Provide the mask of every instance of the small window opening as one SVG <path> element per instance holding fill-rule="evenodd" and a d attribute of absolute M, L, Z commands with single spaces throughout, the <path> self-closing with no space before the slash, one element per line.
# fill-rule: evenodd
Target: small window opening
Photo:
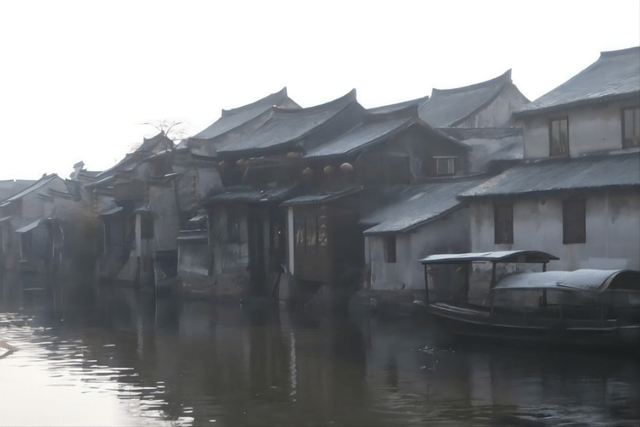
<path fill-rule="evenodd" d="M 586 200 L 583 198 L 571 198 L 563 201 L 563 244 L 569 244 L 586 243 Z"/>
<path fill-rule="evenodd" d="M 635 147 L 640 146 L 640 107 L 633 108 L 622 109 L 622 143 L 624 148 Z"/>
<path fill-rule="evenodd" d="M 569 156 L 569 144 L 568 123 L 568 119 L 564 118 L 559 120 L 552 120 L 549 125 L 550 145 L 550 156 Z"/>
<path fill-rule="evenodd" d="M 513 205 L 510 203 L 499 203 L 494 205 L 494 224 L 495 244 L 513 244 Z"/>
<path fill-rule="evenodd" d="M 456 173 L 456 157 L 435 157 L 436 165 L 436 175 L 452 175 Z"/>
<path fill-rule="evenodd" d="M 384 236 L 384 257 L 386 263 L 396 263 L 396 235 Z"/>

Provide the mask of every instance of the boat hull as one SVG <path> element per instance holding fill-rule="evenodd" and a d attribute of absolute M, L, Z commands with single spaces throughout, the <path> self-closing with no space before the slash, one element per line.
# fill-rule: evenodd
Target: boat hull
<path fill-rule="evenodd" d="M 456 313 L 436 307 L 430 306 L 428 311 L 431 317 L 444 329 L 451 334 L 455 335 L 503 341 L 509 343 L 541 343 L 557 345 L 567 345 L 609 347 L 640 347 L 640 325 L 636 324 L 624 325 L 596 325 L 592 322 L 566 322 L 530 321 L 525 325 L 516 323 L 523 322 L 521 318 L 514 319 L 514 323 L 504 320 L 492 320 L 489 312 L 480 312 L 475 316 L 471 313 Z"/>

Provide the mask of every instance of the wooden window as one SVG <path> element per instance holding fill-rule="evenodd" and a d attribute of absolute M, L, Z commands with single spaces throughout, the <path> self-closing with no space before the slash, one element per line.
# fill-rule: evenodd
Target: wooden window
<path fill-rule="evenodd" d="M 296 248 L 300 250 L 304 250 L 306 243 L 305 234 L 305 230 L 306 226 L 304 218 L 296 217 L 294 220 L 294 226 L 295 244 Z"/>
<path fill-rule="evenodd" d="M 571 198 L 563 201 L 563 243 L 567 244 L 586 243 L 586 200 L 583 198 Z"/>
<path fill-rule="evenodd" d="M 307 252 L 312 254 L 316 252 L 317 232 L 316 216 L 310 216 L 306 218 L 306 243 L 307 249 L 306 247 Z"/>
<path fill-rule="evenodd" d="M 396 235 L 384 236 L 384 257 L 386 263 L 396 263 Z"/>
<path fill-rule="evenodd" d="M 240 219 L 237 215 L 229 214 L 227 217 L 227 243 L 240 243 L 241 223 Z"/>
<path fill-rule="evenodd" d="M 622 144 L 624 148 L 640 146 L 640 107 L 622 109 Z"/>
<path fill-rule="evenodd" d="M 495 244 L 513 244 L 513 205 L 510 203 L 498 203 L 494 205 L 494 224 Z"/>
<path fill-rule="evenodd" d="M 457 157 L 434 157 L 436 165 L 436 175 L 452 175 L 456 173 L 456 163 Z"/>
<path fill-rule="evenodd" d="M 272 222 L 271 225 L 271 245 L 270 243 L 271 248 L 276 250 L 280 248 L 281 246 L 281 242 L 280 242 L 283 237 L 282 234 L 283 232 L 281 224 L 277 222 Z"/>
<path fill-rule="evenodd" d="M 328 217 L 325 215 L 321 215 L 318 219 L 318 235 L 317 237 L 318 245 L 322 247 L 324 246 L 328 246 Z"/>
<path fill-rule="evenodd" d="M 550 156 L 569 156 L 569 143 L 568 122 L 568 118 L 563 119 L 555 120 L 550 121 L 549 126 L 550 150 Z"/>

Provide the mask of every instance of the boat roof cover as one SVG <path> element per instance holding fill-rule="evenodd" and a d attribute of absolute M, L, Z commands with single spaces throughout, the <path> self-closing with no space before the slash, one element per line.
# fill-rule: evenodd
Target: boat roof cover
<path fill-rule="evenodd" d="M 547 262 L 551 260 L 558 260 L 559 258 L 548 253 L 539 251 L 525 250 L 514 250 L 512 251 L 500 251 L 476 253 L 448 254 L 437 254 L 429 256 L 419 261 L 423 264 L 438 264 L 461 263 L 475 261 L 517 262 L 524 263 L 536 263 Z"/>
<path fill-rule="evenodd" d="M 628 282 L 635 283 L 635 288 L 639 288 L 640 278 L 640 272 L 629 270 L 607 270 L 582 269 L 573 271 L 556 271 L 529 273 L 517 273 L 506 276 L 495 286 L 494 290 L 500 290 L 551 289 L 585 291 L 602 291 L 608 288 L 616 277 L 622 273 L 625 274 L 620 278 Z M 612 286 L 618 288 L 629 288 L 621 283 L 623 286 Z"/>

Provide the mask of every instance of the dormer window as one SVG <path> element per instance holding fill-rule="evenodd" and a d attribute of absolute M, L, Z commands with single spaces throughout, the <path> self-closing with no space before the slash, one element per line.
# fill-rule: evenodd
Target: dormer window
<path fill-rule="evenodd" d="M 457 157 L 446 156 L 438 157 L 434 157 L 436 164 L 436 175 L 454 175 L 456 172 L 456 163 Z"/>
<path fill-rule="evenodd" d="M 640 146 L 640 107 L 636 107 L 632 108 L 627 108 L 622 110 L 622 144 L 623 148 L 636 147 Z"/>
<path fill-rule="evenodd" d="M 569 156 L 569 144 L 568 121 L 567 117 L 562 119 L 552 120 L 549 124 L 549 134 L 550 156 Z"/>

